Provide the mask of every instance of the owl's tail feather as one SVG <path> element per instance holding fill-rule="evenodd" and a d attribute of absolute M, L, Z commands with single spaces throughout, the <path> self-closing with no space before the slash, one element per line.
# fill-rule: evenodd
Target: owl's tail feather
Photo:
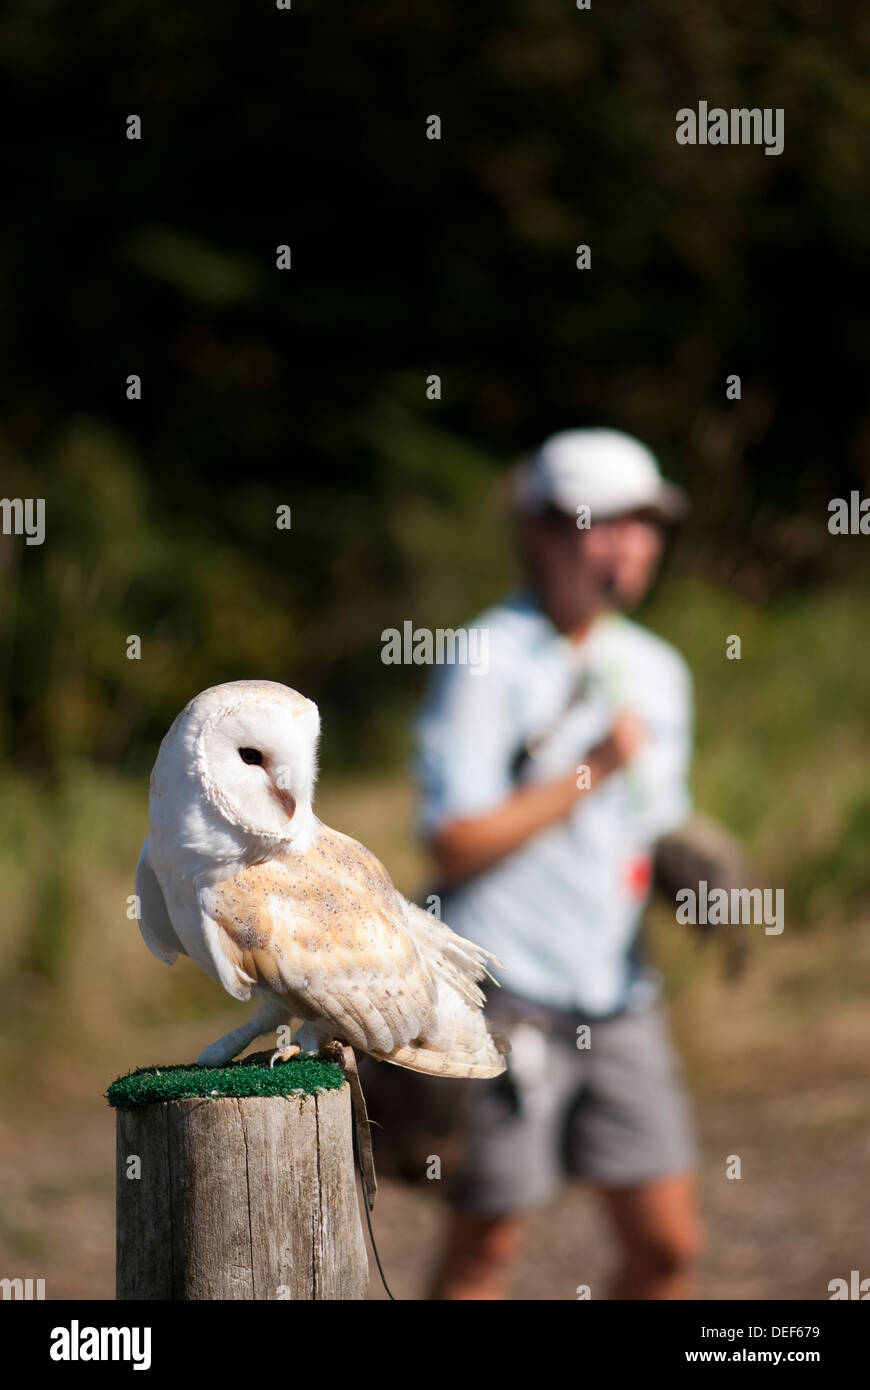
<path fill-rule="evenodd" d="M 422 1041 L 417 1044 L 398 1047 L 388 1055 L 372 1052 L 374 1058 L 426 1074 L 445 1077 L 486 1079 L 500 1075 L 507 1068 L 503 1057 L 510 1049 L 510 1041 L 487 1024 L 487 1036 L 483 1046 L 478 1046 L 470 1050 L 458 1044 L 445 1049 L 426 1045 Z"/>

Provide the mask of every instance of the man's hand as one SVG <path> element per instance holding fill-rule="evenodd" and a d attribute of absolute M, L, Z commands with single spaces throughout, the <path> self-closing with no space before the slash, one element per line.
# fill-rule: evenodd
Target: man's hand
<path fill-rule="evenodd" d="M 575 771 L 552 781 L 531 783 L 518 787 L 500 806 L 481 816 L 458 819 L 447 824 L 432 841 L 431 849 L 441 881 L 448 887 L 464 882 L 515 850 L 543 829 L 564 819 L 582 796 L 589 795 L 612 773 L 627 763 L 645 742 L 646 734 L 640 721 L 631 712 L 621 711 L 616 716 L 608 736 L 586 755 L 590 773 L 590 787 L 579 786 Z"/>
<path fill-rule="evenodd" d="M 633 712 L 625 709 L 617 713 L 608 736 L 590 752 L 587 759 L 592 775 L 592 788 L 604 777 L 622 767 L 637 754 L 647 738 L 645 727 Z"/>

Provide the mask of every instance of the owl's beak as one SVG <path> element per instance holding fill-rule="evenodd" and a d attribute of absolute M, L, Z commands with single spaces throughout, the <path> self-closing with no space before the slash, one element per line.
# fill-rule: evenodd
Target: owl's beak
<path fill-rule="evenodd" d="M 273 797 L 286 813 L 288 819 L 292 819 L 295 814 L 296 808 L 296 801 L 290 792 L 286 787 L 281 786 L 281 774 L 271 783 L 270 790 Z"/>

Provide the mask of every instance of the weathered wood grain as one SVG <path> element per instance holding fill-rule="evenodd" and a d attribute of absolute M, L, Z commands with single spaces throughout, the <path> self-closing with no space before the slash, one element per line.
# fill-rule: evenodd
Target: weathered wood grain
<path fill-rule="evenodd" d="M 117 1298 L 174 1300 L 363 1299 L 369 1274 L 354 1175 L 349 1088 L 312 1095 L 176 1100 L 117 1113 Z M 128 1177 L 130 1155 L 141 1159 L 141 1177 Z"/>

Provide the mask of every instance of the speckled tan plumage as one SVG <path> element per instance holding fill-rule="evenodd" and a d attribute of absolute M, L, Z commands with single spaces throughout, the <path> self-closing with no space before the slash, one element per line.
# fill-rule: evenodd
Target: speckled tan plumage
<path fill-rule="evenodd" d="M 302 855 L 282 854 L 212 887 L 208 900 L 221 933 L 221 947 L 240 978 L 265 988 L 283 1001 L 293 1015 L 307 1020 L 328 1019 L 337 1037 L 373 1056 L 419 1070 L 442 1075 L 481 1076 L 498 1074 L 504 1066 L 498 1053 L 488 1061 L 480 1055 L 480 1036 L 455 1037 L 446 1048 L 433 1045 L 428 1036 L 437 1010 L 439 975 L 460 990 L 468 1005 L 479 1009 L 484 995 L 447 956 L 439 961 L 436 941 L 449 947 L 471 965 L 468 943 L 400 897 L 383 865 L 362 844 L 321 824 L 314 844 Z"/>

